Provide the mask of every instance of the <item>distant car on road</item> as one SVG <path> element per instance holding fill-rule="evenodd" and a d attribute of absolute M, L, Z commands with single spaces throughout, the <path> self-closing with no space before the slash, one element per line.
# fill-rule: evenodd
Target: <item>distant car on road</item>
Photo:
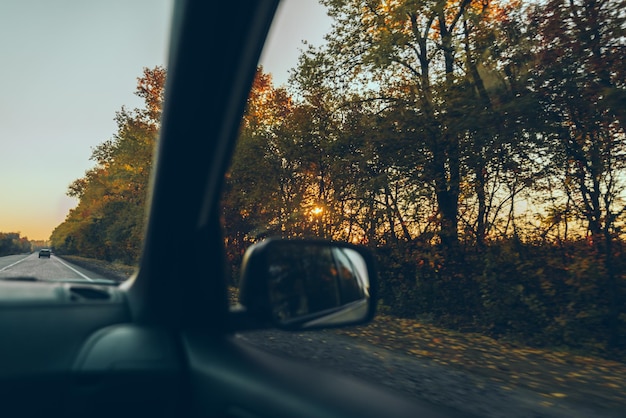
<path fill-rule="evenodd" d="M 38 258 L 45 257 L 50 258 L 51 254 L 51 250 L 49 249 L 42 249 L 39 251 Z"/>

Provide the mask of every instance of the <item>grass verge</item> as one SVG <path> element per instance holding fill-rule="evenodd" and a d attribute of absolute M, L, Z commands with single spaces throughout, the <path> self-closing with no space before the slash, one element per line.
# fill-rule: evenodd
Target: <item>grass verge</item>
<path fill-rule="evenodd" d="M 107 261 L 70 255 L 63 255 L 62 258 L 74 264 L 99 274 L 108 279 L 118 281 L 123 281 L 129 278 L 135 271 L 136 267 Z"/>

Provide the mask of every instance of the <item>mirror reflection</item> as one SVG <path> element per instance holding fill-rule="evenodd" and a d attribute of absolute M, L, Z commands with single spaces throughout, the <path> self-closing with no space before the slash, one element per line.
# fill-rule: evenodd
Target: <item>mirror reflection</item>
<path fill-rule="evenodd" d="M 278 251 L 273 251 L 268 259 L 268 267 L 269 279 L 268 284 L 273 315 L 275 320 L 284 325 L 296 322 L 308 322 L 308 325 L 333 325 L 362 320 L 368 313 L 369 283 L 366 260 L 356 251 L 346 247 L 327 245 L 286 246 Z"/>

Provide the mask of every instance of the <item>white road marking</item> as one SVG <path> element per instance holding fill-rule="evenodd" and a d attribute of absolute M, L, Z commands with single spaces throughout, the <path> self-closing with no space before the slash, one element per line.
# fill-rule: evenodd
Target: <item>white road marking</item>
<path fill-rule="evenodd" d="M 55 260 L 62 264 L 66 267 L 78 274 L 85 279 L 89 281 L 94 281 L 79 271 L 70 266 L 61 260 L 59 258 L 55 257 Z"/>
<path fill-rule="evenodd" d="M 27 256 L 22 259 L 18 260 L 18 261 L 13 263 L 9 265 L 4 267 L 5 268 L 0 269 L 0 272 L 4 271 L 9 268 L 25 260 L 25 259 L 29 257 Z"/>

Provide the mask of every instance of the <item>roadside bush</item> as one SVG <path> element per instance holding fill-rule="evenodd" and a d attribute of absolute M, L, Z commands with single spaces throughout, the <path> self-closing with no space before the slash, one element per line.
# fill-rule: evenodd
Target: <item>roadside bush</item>
<path fill-rule="evenodd" d="M 416 242 L 410 243 L 403 242 L 376 248 L 380 270 L 380 296 L 384 311 L 398 317 L 410 318 L 431 317 L 437 325 L 464 331 L 477 331 L 496 338 L 503 338 L 534 346 L 564 346 L 591 353 L 610 357 L 623 356 L 626 336 L 626 309 L 623 302 L 626 291 L 626 273 L 621 241 L 614 245 L 613 264 L 607 264 L 594 246 L 582 240 L 558 244 L 544 243 L 525 243 L 510 238 L 490 243 L 478 252 L 475 248 L 464 248 L 462 254 L 451 259 L 438 247 Z M 610 273 L 616 278 L 611 288 Z M 616 301 L 622 301 L 619 306 L 610 305 Z M 612 319 L 617 309 L 617 321 Z M 607 265 L 613 270 L 607 271 Z"/>

